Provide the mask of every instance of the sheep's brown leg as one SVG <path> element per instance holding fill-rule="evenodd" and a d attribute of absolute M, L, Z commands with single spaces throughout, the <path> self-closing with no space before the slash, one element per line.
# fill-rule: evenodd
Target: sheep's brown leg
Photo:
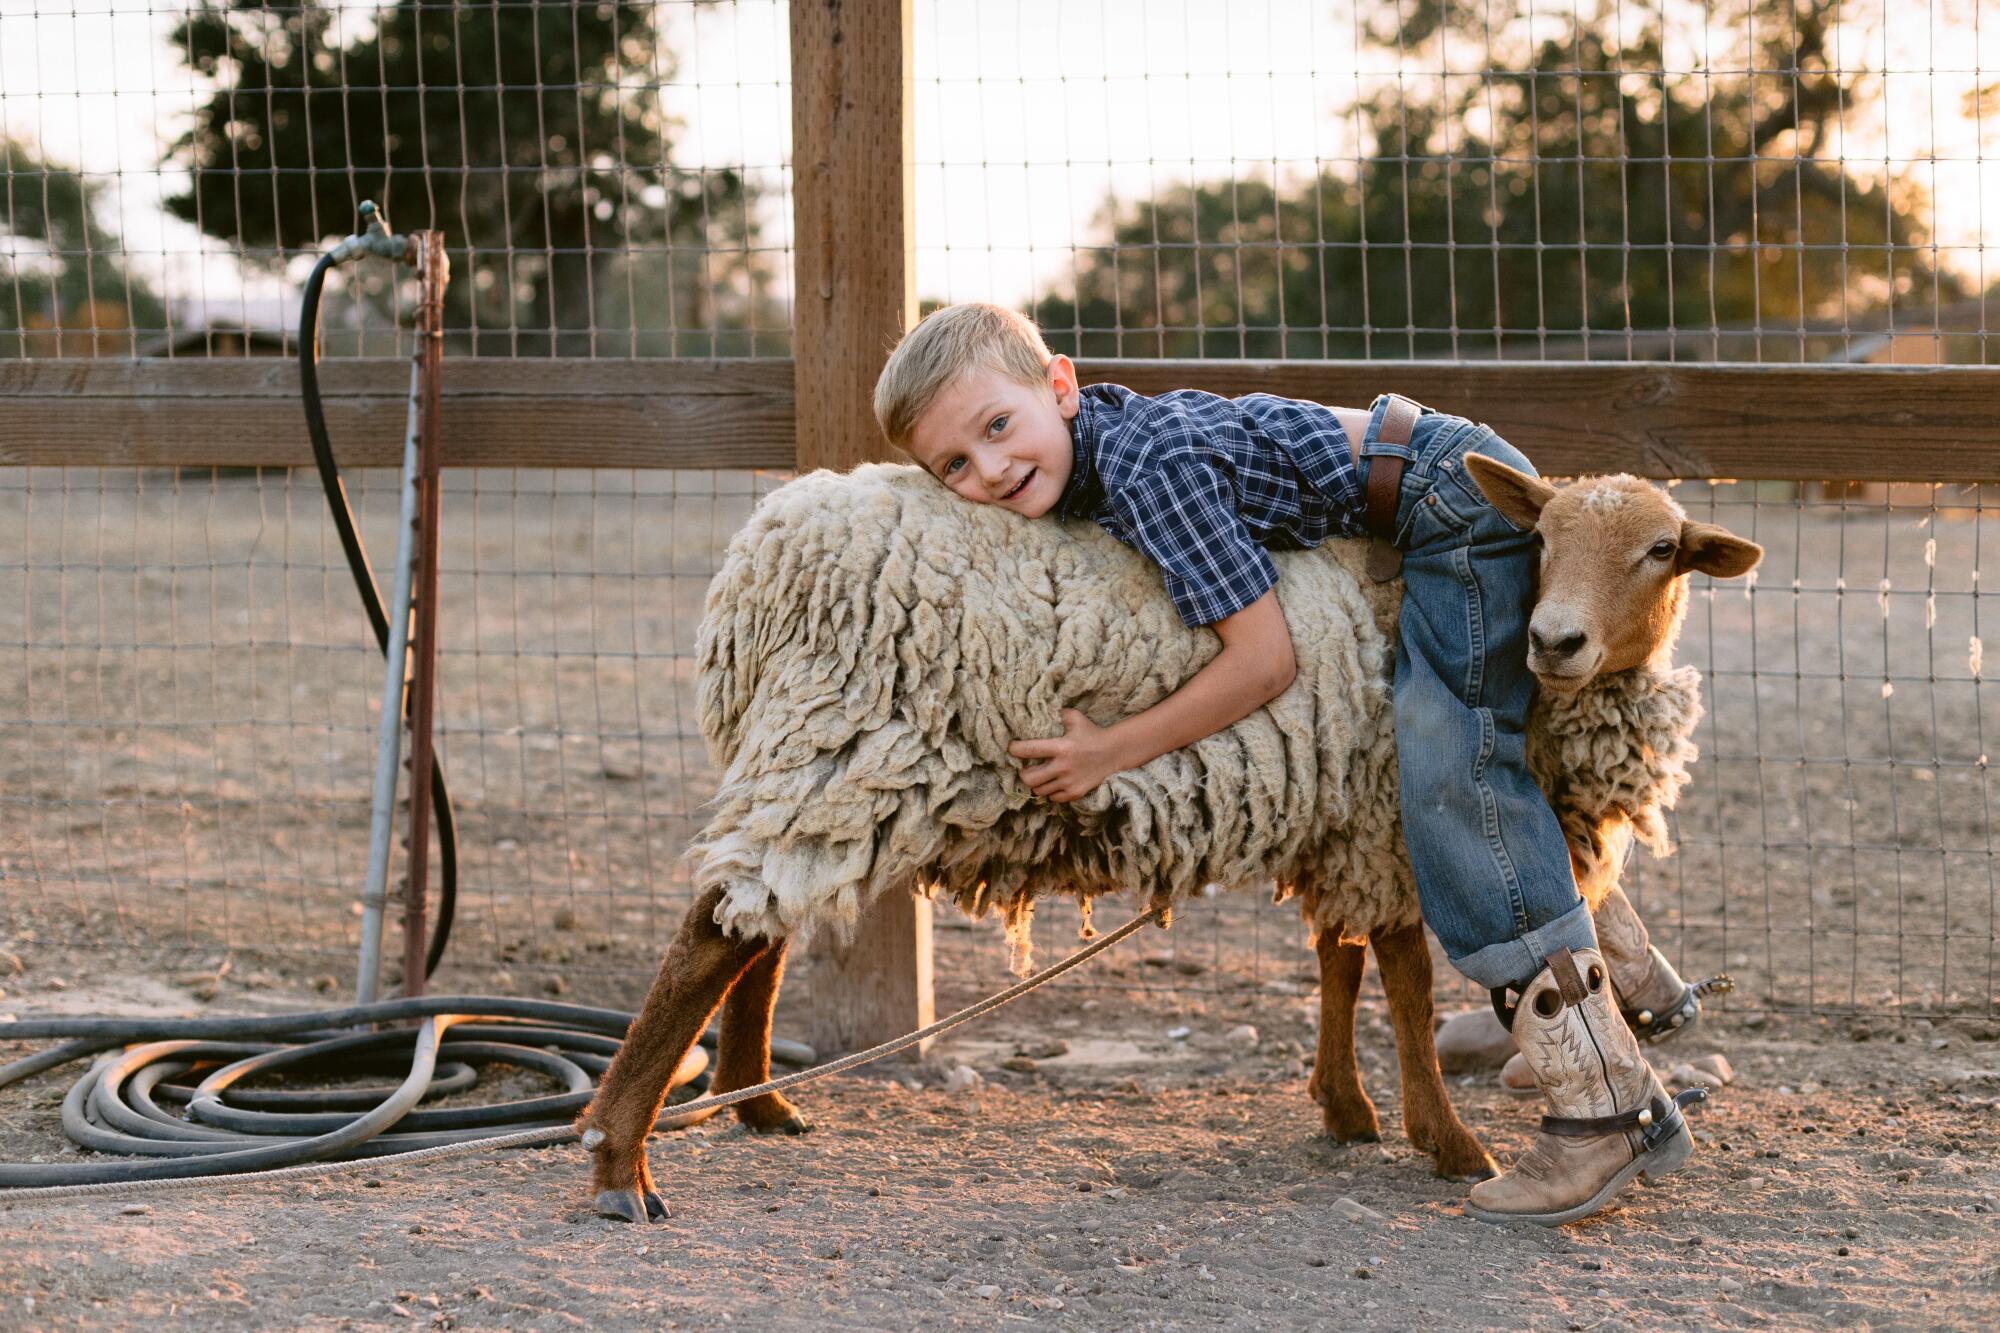
<path fill-rule="evenodd" d="M 645 1159 L 645 1141 L 663 1103 L 671 1075 L 735 980 L 770 947 L 765 939 L 729 939 L 714 922 L 713 913 L 720 899 L 720 889 L 704 894 L 688 912 L 666 954 L 645 1001 L 591 1102 L 575 1124 L 593 1156 L 593 1183 L 599 1212 L 637 1222 L 664 1215 L 665 1209 L 653 1187 Z"/>
<path fill-rule="evenodd" d="M 761 1084 L 769 1078 L 769 1056 L 772 1012 L 782 979 L 787 941 L 779 938 L 747 968 L 728 993 L 722 1009 L 716 1077 L 711 1089 L 718 1094 Z M 738 1104 L 734 1108 L 740 1121 L 754 1132 L 799 1134 L 810 1131 L 811 1125 L 782 1094 L 772 1092 Z"/>
<path fill-rule="evenodd" d="M 1313 938 L 1321 970 L 1321 1009 L 1318 1046 L 1309 1092 L 1322 1109 L 1324 1127 L 1329 1135 L 1341 1143 L 1380 1141 L 1380 1126 L 1376 1110 L 1360 1084 L 1354 1044 L 1356 1002 L 1365 962 L 1365 945 L 1343 942 L 1338 925 L 1317 930 Z"/>
<path fill-rule="evenodd" d="M 1453 1178 L 1489 1179 L 1498 1173 L 1497 1165 L 1472 1133 L 1461 1123 L 1444 1090 L 1434 1042 L 1433 972 L 1421 923 L 1393 930 L 1377 932 L 1371 937 L 1397 1039 L 1405 1130 L 1412 1144 L 1433 1156 L 1437 1175 Z"/>

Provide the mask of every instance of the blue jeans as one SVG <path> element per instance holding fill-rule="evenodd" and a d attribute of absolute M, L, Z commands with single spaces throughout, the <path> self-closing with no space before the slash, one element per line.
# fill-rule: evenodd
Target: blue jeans
<path fill-rule="evenodd" d="M 1402 824 L 1425 920 L 1459 971 L 1486 989 L 1523 985 L 1543 969 L 1550 952 L 1595 947 L 1594 927 L 1575 885 L 1565 841 L 1552 809 L 1526 768 L 1525 725 L 1536 682 L 1527 668 L 1527 629 L 1535 598 L 1538 558 L 1535 538 L 1496 511 L 1464 470 L 1463 454 L 1476 451 L 1533 475 L 1528 459 L 1483 424 L 1425 409 L 1406 448 L 1377 439 L 1387 399 L 1375 403 L 1360 451 L 1365 471 L 1380 454 L 1398 454 L 1406 460 L 1398 505 L 1396 545 L 1403 550 L 1404 595 L 1392 691 L 1401 785 Z"/>

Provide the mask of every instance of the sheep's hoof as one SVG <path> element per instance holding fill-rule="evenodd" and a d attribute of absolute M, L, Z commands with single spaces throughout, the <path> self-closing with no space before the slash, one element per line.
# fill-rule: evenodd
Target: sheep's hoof
<path fill-rule="evenodd" d="M 1435 1165 L 1436 1174 L 1441 1178 L 1464 1182 L 1475 1182 L 1496 1178 L 1500 1173 L 1496 1162 L 1482 1150 L 1475 1157 L 1438 1158 Z"/>
<path fill-rule="evenodd" d="M 649 1189 L 643 1192 L 649 1221 L 665 1221 L 670 1215 L 670 1211 L 664 1200 L 656 1191 Z"/>
<path fill-rule="evenodd" d="M 793 1112 L 782 1120 L 774 1123 L 760 1124 L 745 1122 L 750 1131 L 757 1134 L 784 1134 L 790 1136 L 809 1134 L 814 1128 L 813 1124 L 797 1112 Z"/>
<path fill-rule="evenodd" d="M 643 1224 L 648 1220 L 649 1202 L 637 1188 L 623 1190 L 607 1189 L 599 1191 L 596 1197 L 595 1206 L 598 1213 L 603 1216 L 636 1224 Z M 662 1216 L 665 1210 L 661 1203 Z"/>

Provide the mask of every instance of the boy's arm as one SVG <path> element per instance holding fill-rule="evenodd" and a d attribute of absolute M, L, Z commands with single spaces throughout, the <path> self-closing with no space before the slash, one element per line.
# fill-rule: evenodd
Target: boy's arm
<path fill-rule="evenodd" d="M 1220 653 L 1175 692 L 1147 710 L 1101 729 L 1075 709 L 1062 709 L 1064 735 L 1054 738 L 1014 741 L 1008 749 L 1013 758 L 1043 761 L 1023 769 L 1022 778 L 1036 795 L 1061 804 L 1081 798 L 1111 775 L 1220 731 L 1277 697 L 1290 685 L 1297 671 L 1289 629 L 1273 588 L 1246 607 L 1212 625 L 1225 645 Z"/>

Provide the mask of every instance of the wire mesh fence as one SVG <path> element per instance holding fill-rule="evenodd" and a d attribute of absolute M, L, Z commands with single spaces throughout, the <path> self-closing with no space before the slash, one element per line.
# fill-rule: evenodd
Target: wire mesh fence
<path fill-rule="evenodd" d="M 1910 8 L 1759 0 L 1725 11 L 1695 4 L 981 4 L 914 5 L 915 269 L 924 301 L 997 299 L 1034 312 L 1057 349 L 1089 356 L 1991 364 L 1997 351 L 1985 229 L 2000 207 L 1987 126 L 2000 111 L 2000 26 L 1977 0 Z M 792 284 L 787 6 L 771 3 L 145 5 L 0 2 L 0 360 L 291 354 L 298 280 L 365 197 L 384 202 L 398 229 L 441 227 L 452 262 L 450 359 L 781 356 L 790 351 Z M 379 668 L 305 473 L 0 468 L 0 899 L 13 937 L 207 962 L 232 952 L 347 981 Z M 1996 610 L 1978 575 L 1994 536 L 1994 493 L 1971 486 L 1862 488 L 1806 482 L 1678 483 L 1682 502 L 1769 548 L 1754 586 L 1703 589 L 1680 652 L 1709 676 L 1703 764 L 1675 822 L 1677 857 L 1633 863 L 1631 887 L 1661 946 L 1691 974 L 1728 967 L 1758 1002 L 1781 1008 L 1989 1014 L 1997 1007 L 1991 681 L 1981 656 Z M 448 473 L 444 511 L 442 747 L 459 798 L 466 887 L 450 968 L 467 980 L 634 994 L 687 895 L 681 853 L 713 785 L 692 711 L 693 635 L 708 574 L 772 473 L 489 470 Z M 1311 985 L 1290 911 L 1234 896 L 1205 903 L 1119 984 L 1276 993 Z M 354 269 L 328 298 L 326 357 L 403 355 L 413 294 L 384 268 Z M 1003 975 L 999 941 L 957 934 L 945 1000 Z M 393 481 L 364 472 L 353 483 L 375 551 L 389 550 Z"/>
<path fill-rule="evenodd" d="M 379 669 L 313 485 L 282 470 L 236 475 L 43 470 L 0 477 L 8 550 L 0 550 L 0 757 L 10 778 L 0 796 L 0 891 L 10 935 L 193 959 L 233 950 L 345 979 L 352 959 Z M 1630 885 L 1661 946 L 1691 969 L 1729 967 L 1759 1002 L 1785 1008 L 1982 1012 L 1995 1001 L 1997 868 L 1992 757 L 2000 697 L 1980 658 L 1997 609 L 1977 578 L 1981 554 L 2000 538 L 2000 505 L 1979 488 L 1901 488 L 1879 496 L 1769 483 L 1682 483 L 1676 491 L 1695 516 L 1756 538 L 1768 552 L 1754 585 L 1700 585 L 1679 656 L 1706 672 L 1708 708 L 1696 781 L 1675 818 L 1676 857 L 1634 859 Z M 501 969 L 536 985 L 636 987 L 690 896 L 682 853 L 715 786 L 695 716 L 693 648 L 704 590 L 730 534 L 781 475 L 755 474 L 482 471 L 450 475 L 444 504 L 442 750 L 457 792 L 466 878 L 453 961 L 472 980 Z M 1214 898 L 1183 922 L 1151 975 L 1180 989 L 1285 987 L 1304 964 L 1292 915 L 1250 895 Z M 393 479 L 364 472 L 356 503 L 378 547 L 395 520 Z M 946 987 L 971 989 L 1005 974 L 997 939 Z M 1056 912 L 1041 927 L 1054 937 L 1071 918 Z"/>

